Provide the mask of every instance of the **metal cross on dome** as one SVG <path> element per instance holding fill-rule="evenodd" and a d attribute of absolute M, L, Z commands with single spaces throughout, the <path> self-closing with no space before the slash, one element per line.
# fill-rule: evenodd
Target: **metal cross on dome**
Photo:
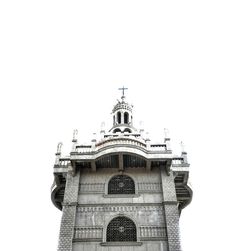
<path fill-rule="evenodd" d="M 118 89 L 118 90 L 122 90 L 122 91 L 123 96 L 122 94 L 123 98 L 125 96 L 124 93 L 125 95 L 124 91 L 129 89 L 127 87 L 126 89 L 123 85 L 123 87 Z"/>

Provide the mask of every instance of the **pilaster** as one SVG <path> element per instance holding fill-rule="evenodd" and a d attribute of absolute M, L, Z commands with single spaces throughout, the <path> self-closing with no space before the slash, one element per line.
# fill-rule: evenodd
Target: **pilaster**
<path fill-rule="evenodd" d="M 58 251 L 72 251 L 72 242 L 74 233 L 74 229 L 76 210 L 78 196 L 79 184 L 80 172 L 78 171 L 74 176 L 70 173 L 67 174 L 66 186 L 65 191 L 64 199 L 63 203 L 62 218 L 61 222 L 59 240 Z"/>
<path fill-rule="evenodd" d="M 178 206 L 175 188 L 173 172 L 171 170 L 169 174 L 167 174 L 167 169 L 162 167 L 161 170 L 161 177 L 163 196 L 163 204 L 165 215 L 168 243 L 168 251 L 181 251 L 180 241 L 179 228 L 179 217 Z"/>

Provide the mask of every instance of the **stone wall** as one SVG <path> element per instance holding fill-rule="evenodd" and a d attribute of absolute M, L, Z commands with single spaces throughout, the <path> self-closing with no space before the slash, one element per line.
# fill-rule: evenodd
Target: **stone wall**
<path fill-rule="evenodd" d="M 144 168 L 131 169 L 127 169 L 123 174 L 130 176 L 135 182 L 135 194 L 121 195 L 111 195 L 107 194 L 108 181 L 114 176 L 120 174 L 117 169 L 100 169 L 95 172 L 91 172 L 91 170 L 82 170 L 80 178 L 78 201 L 74 233 L 73 251 L 94 250 L 124 251 L 149 250 L 168 250 L 167 245 L 165 214 L 164 207 L 162 203 L 163 199 L 162 194 L 161 174 L 157 169 L 146 173 Z M 99 244 L 106 241 L 106 229 L 109 222 L 117 216 L 124 216 L 133 220 L 137 227 L 137 240 L 140 245 L 136 246 L 128 246 L 124 247 L 114 246 L 103 246 Z"/>
<path fill-rule="evenodd" d="M 131 177 L 135 183 L 135 194 L 125 194 L 119 195 L 107 193 L 108 189 L 108 182 L 113 176 L 121 174 L 115 169 L 97 169 L 95 173 L 88 169 L 83 169 L 74 176 L 68 173 L 67 177 L 65 193 L 58 251 L 82 251 L 86 250 L 105 251 L 138 251 L 147 250 L 151 251 L 155 250 L 180 251 L 179 226 L 179 219 L 173 173 L 167 174 L 166 169 L 163 167 L 147 171 L 143 168 L 127 169 L 123 174 Z M 124 246 L 114 246 L 106 241 L 106 230 L 109 222 L 117 216 L 124 216 L 131 219 L 136 224 L 137 238 L 137 242 Z"/>
<path fill-rule="evenodd" d="M 168 249 L 166 241 L 146 241 L 140 246 L 112 246 L 114 247 L 108 246 L 101 246 L 99 242 L 88 242 L 84 243 L 80 242 L 74 242 L 73 245 L 73 250 L 76 251 L 167 251 Z"/>
<path fill-rule="evenodd" d="M 136 193 L 134 196 L 127 196 L 125 199 L 124 196 L 111 196 L 107 195 L 107 188 L 108 182 L 113 175 L 118 175 L 117 169 L 105 169 L 97 170 L 97 172 L 93 172 L 85 170 L 81 173 L 79 194 L 79 198 L 78 200 L 79 204 L 112 203 L 162 203 L 162 191 L 161 180 L 159 171 L 145 172 L 145 168 L 130 169 L 126 169 L 126 173 L 125 171 L 124 174 L 128 175 L 135 181 L 135 185 Z"/>

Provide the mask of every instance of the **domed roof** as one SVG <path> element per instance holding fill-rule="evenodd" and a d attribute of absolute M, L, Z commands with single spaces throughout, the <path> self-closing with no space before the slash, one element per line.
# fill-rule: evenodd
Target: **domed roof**
<path fill-rule="evenodd" d="M 114 107 L 112 111 L 114 113 L 118 110 L 122 109 L 127 110 L 131 112 L 132 112 L 132 108 L 133 106 L 126 102 L 125 101 L 125 96 L 122 96 L 122 100 L 120 102 L 118 99 L 118 102 Z"/>

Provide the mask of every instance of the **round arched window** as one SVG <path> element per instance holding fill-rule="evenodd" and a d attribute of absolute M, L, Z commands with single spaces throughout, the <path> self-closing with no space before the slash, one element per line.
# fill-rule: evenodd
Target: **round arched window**
<path fill-rule="evenodd" d="M 118 112 L 117 115 L 117 120 L 118 124 L 121 124 L 121 112 Z"/>
<path fill-rule="evenodd" d="M 129 123 L 129 115 L 126 111 L 124 114 L 124 122 L 125 124 Z"/>
<path fill-rule="evenodd" d="M 126 175 L 116 175 L 118 176 L 114 176 L 109 182 L 108 187 L 108 194 L 135 194 L 135 184 L 133 180 L 133 179 Z"/>
<path fill-rule="evenodd" d="M 124 217 L 120 216 L 115 218 L 108 224 L 107 231 L 107 242 L 123 242 L 135 241 L 137 240 L 136 227 L 135 223 L 130 219 L 126 217 Z"/>
<path fill-rule="evenodd" d="M 125 128 L 123 132 L 126 133 L 131 133 L 131 129 L 127 128 Z"/>

